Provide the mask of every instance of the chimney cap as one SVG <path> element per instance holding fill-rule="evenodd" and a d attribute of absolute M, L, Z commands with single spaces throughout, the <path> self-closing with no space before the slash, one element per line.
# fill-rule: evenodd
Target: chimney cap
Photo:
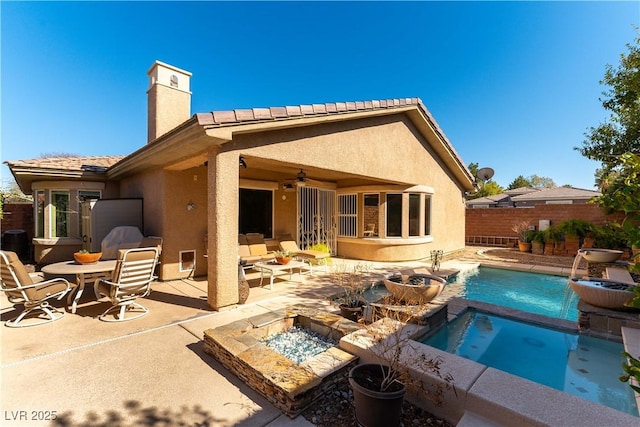
<path fill-rule="evenodd" d="M 190 72 L 171 65 L 158 60 L 156 60 L 147 72 L 149 76 L 156 68 L 160 67 L 168 69 L 172 71 L 180 73 L 190 77 L 193 74 Z"/>

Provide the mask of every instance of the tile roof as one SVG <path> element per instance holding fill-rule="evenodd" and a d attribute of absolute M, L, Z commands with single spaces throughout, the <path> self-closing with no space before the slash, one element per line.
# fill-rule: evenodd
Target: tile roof
<path fill-rule="evenodd" d="M 49 157 L 26 160 L 7 161 L 3 162 L 13 169 L 22 168 L 30 169 L 80 171 L 94 172 L 99 171 L 103 168 L 107 168 L 113 165 L 126 156 L 88 156 L 66 157 Z"/>
<path fill-rule="evenodd" d="M 555 187 L 551 188 L 546 188 L 539 191 L 515 196 L 510 199 L 513 201 L 538 200 L 550 200 L 567 199 L 582 200 L 601 195 L 601 193 L 597 191 L 568 187 Z"/>
<path fill-rule="evenodd" d="M 432 119 L 427 109 L 419 98 L 400 98 L 396 99 L 341 102 L 318 104 L 311 104 L 291 106 L 228 110 L 230 111 L 216 111 L 205 113 L 196 113 L 195 115 L 199 124 L 205 126 L 235 124 L 250 122 L 255 122 L 323 115 L 349 113 L 363 111 L 399 108 L 411 105 L 421 106 L 425 112 Z"/>

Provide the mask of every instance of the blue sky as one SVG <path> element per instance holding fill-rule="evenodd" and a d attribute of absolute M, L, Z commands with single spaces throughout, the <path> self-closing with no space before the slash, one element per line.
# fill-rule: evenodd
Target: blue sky
<path fill-rule="evenodd" d="M 588 161 L 572 148 L 580 145 L 588 128 L 599 124 L 608 117 L 599 100 L 605 87 L 600 85 L 607 64 L 617 66 L 640 25 L 640 2 L 290 2 L 1 2 L 1 120 L 2 160 L 32 159 L 48 153 L 70 153 L 80 155 L 127 155 L 146 143 L 146 72 L 156 59 L 192 72 L 192 112 L 420 96 L 467 165 L 472 162 L 495 169 L 494 181 L 506 188 L 518 175 L 551 177 L 557 184 L 593 189 L 596 162 Z M 2 185 L 11 180 L 10 171 L 2 166 Z"/>

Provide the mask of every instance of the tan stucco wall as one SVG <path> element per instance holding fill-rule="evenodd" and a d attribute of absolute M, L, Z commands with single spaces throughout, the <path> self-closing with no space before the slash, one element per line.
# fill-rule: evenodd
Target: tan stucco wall
<path fill-rule="evenodd" d="M 122 197 L 143 197 L 144 234 L 163 237 L 163 246 L 158 273 L 160 279 L 169 280 L 207 274 L 207 264 L 205 256 L 204 238 L 207 228 L 207 169 L 203 166 L 181 171 L 172 171 L 156 170 L 125 180 L 121 184 Z M 180 268 L 180 251 L 195 251 L 195 271 Z M 192 210 L 186 209 L 190 202 L 196 207 Z"/>
<path fill-rule="evenodd" d="M 234 139 L 233 149 L 248 155 L 299 163 L 300 167 L 311 166 L 382 179 L 390 182 L 426 185 L 433 188 L 431 227 L 433 242 L 404 248 L 405 259 L 419 259 L 429 257 L 431 249 L 439 249 L 451 253 L 464 247 L 464 228 L 465 208 L 462 195 L 462 189 L 443 168 L 443 164 L 435 155 L 433 151 L 407 118 L 401 115 L 394 115 L 360 120 L 269 132 L 257 135 L 241 135 Z M 354 248 L 338 243 L 338 255 L 354 255 Z M 294 217 L 288 216 L 285 223 L 279 226 L 291 229 L 290 224 L 295 224 L 295 203 L 291 204 Z M 375 250 L 379 260 L 394 251 L 382 246 Z M 295 198 L 295 193 L 283 193 L 289 198 Z M 281 195 L 276 194 L 276 206 Z M 291 231 L 295 236 L 295 225 Z"/>
<path fill-rule="evenodd" d="M 408 119 L 401 115 L 394 115 L 251 134 L 234 135 L 234 140 L 218 149 L 211 147 L 207 156 L 208 168 L 203 165 L 184 170 L 157 170 L 124 180 L 121 184 L 121 197 L 142 197 L 144 201 L 145 234 L 161 235 L 164 239 L 159 278 L 166 280 L 207 273 L 209 283 L 208 302 L 215 309 L 235 304 L 238 300 L 237 271 L 238 191 L 239 185 L 238 156 L 242 155 L 298 165 L 302 168 L 327 169 L 379 180 L 387 184 L 423 185 L 432 188 L 431 236 L 413 240 L 374 239 L 366 243 L 341 238 L 338 244 L 338 256 L 375 260 L 411 260 L 428 258 L 432 249 L 441 249 L 447 253 L 464 248 L 464 221 L 465 209 L 462 198 L 462 189 L 443 168 L 443 164 L 434 155 L 430 147 Z M 284 234 L 296 235 L 296 193 L 278 188 L 274 193 L 274 237 Z M 196 269 L 193 273 L 179 271 L 179 251 L 196 250 Z M 204 258 L 204 234 L 208 234 L 208 257 Z M 189 212 L 186 207 L 191 201 L 197 207 Z M 262 180 L 276 182 L 278 178 L 265 176 Z"/>

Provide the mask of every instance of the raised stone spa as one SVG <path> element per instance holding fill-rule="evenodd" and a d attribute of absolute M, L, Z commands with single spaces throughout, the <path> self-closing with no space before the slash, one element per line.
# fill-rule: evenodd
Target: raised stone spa
<path fill-rule="evenodd" d="M 287 415 L 293 418 L 299 414 L 317 398 L 330 388 L 354 366 L 358 358 L 342 350 L 336 345 L 297 364 L 268 346 L 263 342 L 264 338 L 273 336 L 295 326 L 307 329 L 338 342 L 343 336 L 361 328 L 361 325 L 334 314 L 303 306 L 294 306 L 244 319 L 213 329 L 209 329 L 204 332 L 204 350 Z"/>

